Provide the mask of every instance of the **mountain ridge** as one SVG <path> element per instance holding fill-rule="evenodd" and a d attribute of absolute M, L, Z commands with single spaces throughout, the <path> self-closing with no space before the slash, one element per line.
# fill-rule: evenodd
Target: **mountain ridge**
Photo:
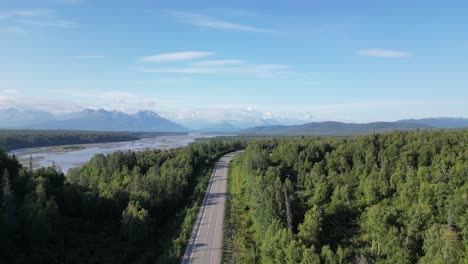
<path fill-rule="evenodd" d="M 204 128 L 202 129 L 194 130 L 194 132 L 203 133 L 235 133 L 241 130 L 241 128 L 237 127 L 226 121 L 224 121 L 209 127 Z"/>
<path fill-rule="evenodd" d="M 323 122 L 310 122 L 302 125 L 282 126 L 263 126 L 250 128 L 240 131 L 241 134 L 265 134 L 276 135 L 274 134 L 283 135 L 312 135 L 323 136 L 327 135 L 338 136 L 357 135 L 366 134 L 374 132 L 389 132 L 395 130 L 406 130 L 429 129 L 433 129 L 434 127 L 419 124 L 409 123 L 387 122 L 354 123 L 346 123 L 334 121 L 325 121 Z"/>
<path fill-rule="evenodd" d="M 57 116 L 45 111 L 27 110 L 20 110 L 13 108 L 0 109 L 0 129 L 48 129 L 71 130 L 118 131 L 165 132 L 225 133 L 258 134 L 321 135 L 351 135 L 375 132 L 385 132 L 393 130 L 438 129 L 468 128 L 468 118 L 456 117 L 438 117 L 415 119 L 404 119 L 391 122 L 349 123 L 333 121 L 312 122 L 296 125 L 285 121 L 281 123 L 277 120 L 255 119 L 249 120 L 252 127 L 246 127 L 238 121 L 230 119 L 223 120 L 216 123 L 205 123 L 196 129 L 191 129 L 171 120 L 165 118 L 151 110 L 143 110 L 133 113 L 126 113 L 118 110 L 92 109 L 86 109 Z"/>
<path fill-rule="evenodd" d="M 410 119 L 405 119 L 396 121 L 396 122 L 405 123 L 411 123 L 429 125 L 433 127 L 440 128 L 467 128 L 468 126 L 468 118 L 456 117 L 432 117 L 432 118 Z"/>
<path fill-rule="evenodd" d="M 4 110 L 0 110 L 0 117 L 4 117 L 0 120 L 1 128 L 34 129 L 48 129 L 71 130 L 109 131 L 128 131 L 151 132 L 188 132 L 188 129 L 179 124 L 162 117 L 158 114 L 149 110 L 143 110 L 132 114 L 128 114 L 120 111 L 114 110 L 110 111 L 102 109 L 95 110 L 91 109 L 84 109 L 80 111 L 71 113 L 57 117 L 51 114 L 45 119 L 39 122 L 29 123 L 23 122 L 13 125 L 5 125 L 4 120 L 11 119 L 7 113 L 14 111 L 10 109 L 8 111 Z M 25 113 L 30 114 L 35 111 L 22 111 Z M 19 114 L 22 112 L 17 110 Z"/>

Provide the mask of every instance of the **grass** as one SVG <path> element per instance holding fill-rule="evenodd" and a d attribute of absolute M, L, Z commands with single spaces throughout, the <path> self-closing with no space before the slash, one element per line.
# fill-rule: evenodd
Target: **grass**
<path fill-rule="evenodd" d="M 58 148 L 58 150 L 69 151 L 74 151 L 86 149 L 87 148 L 83 146 L 73 145 L 71 146 L 65 146 Z"/>
<path fill-rule="evenodd" d="M 259 261 L 256 257 L 256 245 L 254 244 L 251 213 L 249 207 L 249 191 L 248 193 L 249 184 L 247 176 L 242 171 L 241 165 L 239 162 L 242 154 L 232 160 L 229 172 L 228 183 L 228 197 L 226 201 L 224 228 L 223 250 L 222 263 L 256 263 Z"/>

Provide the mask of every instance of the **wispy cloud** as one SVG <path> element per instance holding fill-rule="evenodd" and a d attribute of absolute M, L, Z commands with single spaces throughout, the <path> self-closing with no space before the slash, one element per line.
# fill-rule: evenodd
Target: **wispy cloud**
<path fill-rule="evenodd" d="M 139 62 L 146 63 L 158 63 L 163 62 L 180 61 L 184 61 L 196 59 L 205 57 L 213 55 L 215 53 L 210 52 L 190 51 L 186 51 L 182 52 L 179 52 L 160 54 L 150 56 L 146 56 L 139 59 Z"/>
<path fill-rule="evenodd" d="M 48 90 L 50 94 L 62 95 L 68 98 L 78 99 L 80 101 L 86 100 L 86 104 L 81 104 L 81 107 L 95 109 L 102 108 L 110 110 L 131 111 L 142 109 L 151 108 L 159 104 L 159 101 L 154 98 L 150 98 L 145 96 L 141 96 L 133 93 L 132 92 L 115 90 L 99 92 L 90 90 L 87 91 L 83 90 L 67 90 Z"/>
<path fill-rule="evenodd" d="M 185 65 L 173 67 L 165 67 L 161 66 L 155 67 L 140 67 L 135 70 L 141 72 L 156 73 L 179 74 L 227 74 L 250 75 L 254 75 L 258 77 L 272 77 L 290 75 L 297 75 L 295 71 L 290 70 L 290 66 L 282 64 L 264 64 L 250 63 L 244 60 L 230 59 L 228 60 L 201 60 L 185 63 Z M 178 61 L 189 61 L 198 59 L 213 55 L 215 54 L 212 52 L 187 51 L 185 52 L 180 52 L 161 54 L 139 58 L 139 62 L 146 63 L 154 63 Z"/>
<path fill-rule="evenodd" d="M 163 112 L 162 115 L 166 117 L 191 127 L 196 124 L 205 123 L 215 123 L 225 121 L 227 121 L 235 125 L 239 123 L 248 123 L 252 125 L 264 125 L 264 119 L 273 119 L 273 116 L 271 112 L 265 112 L 257 109 L 253 106 L 249 105 L 234 105 L 224 104 L 222 105 L 214 105 L 202 107 L 188 108 L 178 108 L 171 111 Z"/>
<path fill-rule="evenodd" d="M 209 61 L 200 61 L 192 63 L 192 65 L 197 66 L 219 66 L 236 65 L 242 64 L 245 62 L 241 60 L 211 60 Z"/>
<path fill-rule="evenodd" d="M 235 65 L 221 64 L 219 65 L 214 65 L 194 66 L 175 68 L 141 68 L 137 70 L 141 72 L 160 73 L 187 74 L 227 74 L 250 75 L 254 75 L 258 77 L 275 77 L 281 75 L 290 74 L 294 71 L 284 71 L 290 68 L 288 65 L 276 64 L 255 64 Z"/>
<path fill-rule="evenodd" d="M 250 10 L 237 9 L 229 8 L 209 8 L 209 10 L 214 12 L 223 16 L 231 16 L 247 18 L 263 18 L 269 16 L 267 15 L 262 13 L 254 12 Z"/>
<path fill-rule="evenodd" d="M 77 23 L 71 21 L 63 20 L 51 20 L 47 21 L 31 20 L 21 20 L 22 23 L 31 25 L 35 26 L 46 27 L 51 27 L 68 28 L 77 27 Z"/>
<path fill-rule="evenodd" d="M 57 28 L 70 28 L 77 27 L 78 24 L 72 21 L 64 20 L 55 18 L 55 11 L 50 9 L 40 8 L 35 9 L 13 10 L 0 12 L 0 20 L 6 21 L 10 25 L 0 30 L 7 33 L 18 34 L 24 34 L 34 32 L 35 29 L 39 27 L 46 28 L 46 27 Z"/>
<path fill-rule="evenodd" d="M 13 101 L 11 97 L 10 96 L 6 96 L 0 95 L 0 108 L 5 108 L 10 107 Z"/>
<path fill-rule="evenodd" d="M 213 18 L 203 15 L 195 13 L 176 11 L 167 11 L 167 13 L 175 17 L 181 22 L 201 27 L 208 28 L 226 30 L 240 31 L 251 32 L 263 32 L 265 33 L 270 32 L 274 32 L 269 29 L 260 28 L 255 26 L 237 23 L 218 19 Z"/>
<path fill-rule="evenodd" d="M 3 19 L 27 18 L 29 18 L 36 17 L 34 18 L 42 17 L 46 17 L 52 14 L 53 10 L 41 8 L 37 8 L 35 9 L 15 10 L 6 11 L 0 12 L 0 20 Z"/>
<path fill-rule="evenodd" d="M 79 55 L 74 57 L 77 59 L 87 60 L 94 59 L 99 59 L 106 58 L 106 56 L 100 55 Z"/>
<path fill-rule="evenodd" d="M 430 98 L 428 99 L 423 99 L 387 100 L 356 101 L 331 104 L 320 104 L 304 106 L 290 105 L 277 107 L 277 110 L 282 111 L 314 112 L 335 112 L 342 113 L 360 110 L 369 111 L 367 110 L 388 109 L 394 110 L 408 107 L 429 105 L 430 106 L 435 106 L 453 104 L 460 104 L 468 102 L 468 98 Z"/>
<path fill-rule="evenodd" d="M 61 99 L 53 99 L 33 96 L 21 95 L 13 95 L 4 96 L 0 95 L 0 109 L 12 107 L 20 109 L 30 109 L 35 110 L 48 111 L 54 113 L 61 113 L 80 110 L 82 108 L 75 103 Z"/>
<path fill-rule="evenodd" d="M 412 54 L 408 52 L 404 51 L 394 50 L 385 49 L 374 48 L 370 49 L 366 49 L 358 50 L 356 53 L 363 56 L 373 57 L 390 58 L 403 58 L 412 56 Z"/>
<path fill-rule="evenodd" d="M 20 91 L 16 89 L 6 89 L 2 90 L 3 93 L 12 95 L 16 95 L 20 94 Z"/>

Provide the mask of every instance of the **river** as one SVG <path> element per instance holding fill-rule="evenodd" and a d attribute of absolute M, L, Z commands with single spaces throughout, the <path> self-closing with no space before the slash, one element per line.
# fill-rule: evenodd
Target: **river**
<path fill-rule="evenodd" d="M 129 150 L 136 151 L 140 151 L 148 149 L 168 149 L 187 146 L 190 143 L 195 141 L 195 139 L 205 137 L 215 137 L 215 135 L 186 134 L 188 135 L 182 135 L 160 136 L 131 141 L 106 143 L 86 144 L 69 145 L 65 146 L 43 147 L 16 150 L 9 152 L 16 155 L 18 159 L 23 165 L 28 166 L 31 158 L 33 167 L 35 169 L 42 167 L 54 166 L 65 174 L 72 168 L 80 166 L 90 160 L 95 154 L 106 154 L 118 151 L 125 151 Z"/>

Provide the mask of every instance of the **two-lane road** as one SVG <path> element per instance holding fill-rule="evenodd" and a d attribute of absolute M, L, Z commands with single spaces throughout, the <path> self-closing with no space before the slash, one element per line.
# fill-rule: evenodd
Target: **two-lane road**
<path fill-rule="evenodd" d="M 222 244 L 223 236 L 223 230 L 225 203 L 227 192 L 227 179 L 230 160 L 240 152 L 233 152 L 222 157 L 215 165 L 204 200 L 197 218 L 190 240 L 183 258 L 182 263 L 217 264 L 221 263 Z"/>

